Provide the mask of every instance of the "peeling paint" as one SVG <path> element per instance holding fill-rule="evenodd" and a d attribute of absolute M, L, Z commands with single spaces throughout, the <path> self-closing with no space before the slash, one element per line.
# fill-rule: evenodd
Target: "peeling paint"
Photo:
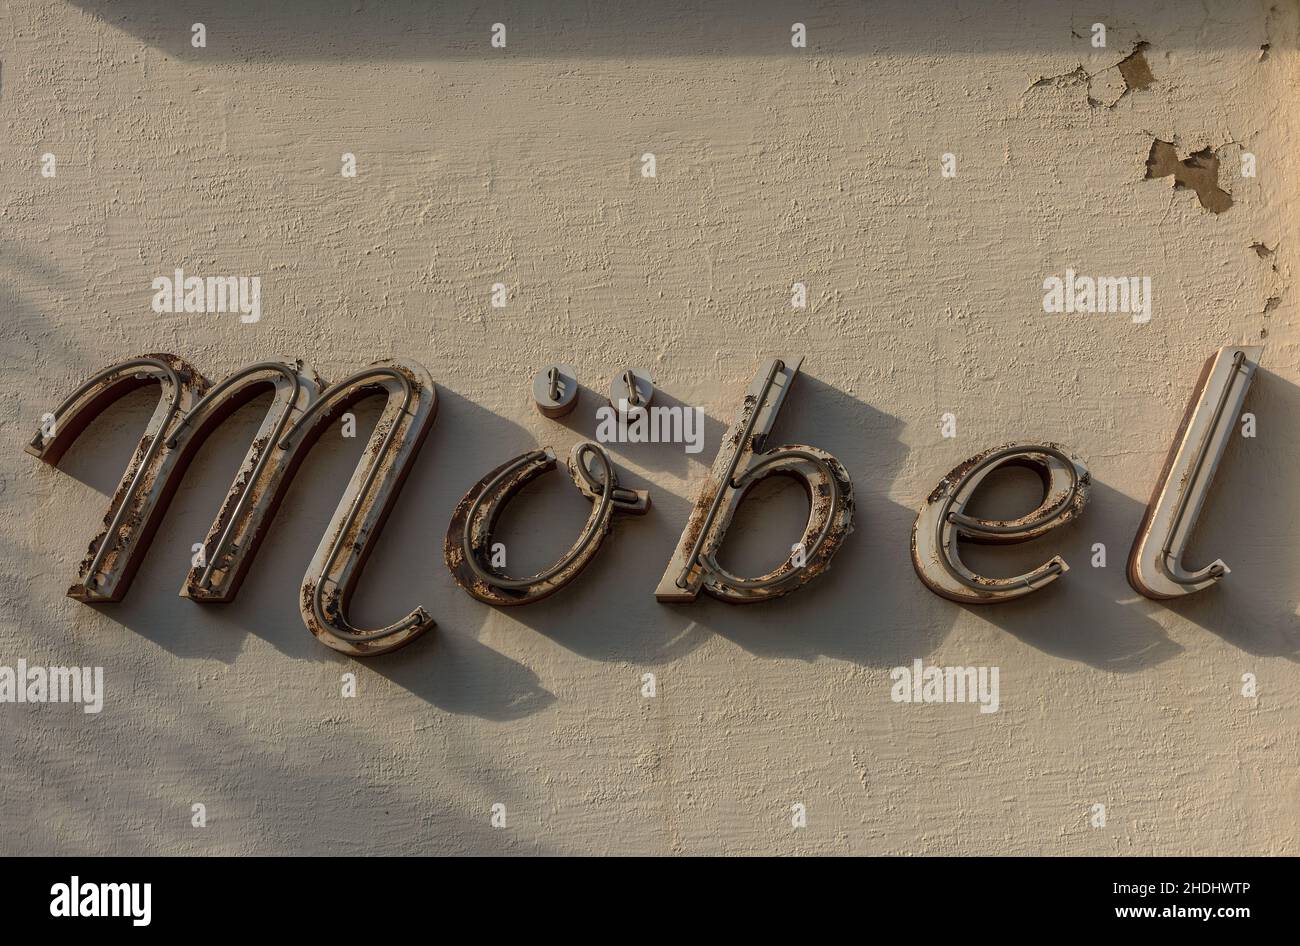
<path fill-rule="evenodd" d="M 1143 52 L 1150 46 L 1145 42 L 1139 42 L 1130 55 L 1119 62 L 1118 68 L 1125 84 L 1125 91 L 1128 92 L 1148 89 L 1156 82 Z"/>
<path fill-rule="evenodd" d="M 1113 108 L 1126 96 L 1132 92 L 1150 89 L 1156 82 L 1144 52 L 1151 47 L 1149 42 L 1139 41 L 1134 46 L 1131 52 L 1115 64 L 1090 72 L 1081 64 L 1066 72 L 1050 76 L 1041 77 L 1032 82 L 1027 91 L 1039 88 L 1067 89 L 1082 86 L 1085 90 L 1085 101 L 1092 108 Z M 1103 86 L 1094 92 L 1094 83 Z"/>
<path fill-rule="evenodd" d="M 1215 149 L 1207 147 L 1191 154 L 1186 159 L 1178 160 L 1176 146 L 1170 142 L 1154 139 L 1146 163 L 1146 180 L 1172 176 L 1174 189 L 1190 189 L 1194 191 L 1203 207 L 1213 213 L 1221 214 L 1233 206 L 1232 195 L 1219 186 L 1219 161 Z"/>

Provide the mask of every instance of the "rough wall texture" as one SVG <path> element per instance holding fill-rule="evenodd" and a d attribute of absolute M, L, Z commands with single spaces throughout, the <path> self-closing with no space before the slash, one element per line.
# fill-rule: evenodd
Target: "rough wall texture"
<path fill-rule="evenodd" d="M 0 662 L 104 666 L 107 704 L 98 716 L 67 706 L 0 705 L 0 814 L 4 852 L 1293 853 L 1297 831 L 1300 617 L 1300 328 L 1295 321 L 1298 19 L 1294 3 L 738 4 L 385 5 L 0 1 L 0 420 Z M 298 582 L 365 440 L 326 440 L 297 479 L 237 603 L 202 608 L 175 594 L 261 413 L 246 408 L 202 450 L 125 602 L 93 610 L 63 596 L 156 395 L 136 394 L 104 416 L 54 471 L 21 452 L 43 415 L 98 366 L 145 351 L 175 351 L 215 378 L 266 356 L 303 357 L 328 380 L 392 354 L 424 361 L 440 384 L 441 413 L 364 579 L 354 617 L 384 623 L 423 603 L 440 626 L 404 651 L 359 664 L 318 645 L 297 616 Z M 613 371 L 648 366 L 665 395 L 707 409 L 708 443 L 698 456 L 667 444 L 616 447 L 625 484 L 653 491 L 651 515 L 624 522 L 580 582 L 533 608 L 494 611 L 461 593 L 441 563 L 441 536 L 458 497 L 491 467 L 540 443 L 563 451 L 596 428 L 592 410 Z M 751 608 L 658 605 L 652 592 L 740 395 L 763 358 L 791 351 L 808 358 L 776 436 L 833 451 L 855 478 L 859 526 L 827 575 L 787 599 Z M 946 470 L 985 447 L 1018 437 L 1066 442 L 1090 463 L 1097 485 L 1083 520 L 1026 550 L 986 560 L 991 570 L 1061 552 L 1074 569 L 1022 603 L 971 611 L 929 594 L 911 572 L 907 542 L 917 506 Z M 1141 599 L 1124 582 L 1123 559 L 1202 360 L 1221 344 L 1266 344 L 1250 400 L 1260 434 L 1230 447 L 1191 558 L 1225 557 L 1235 570 L 1218 588 L 1172 606 Z M 151 280 L 175 270 L 262 276 L 262 320 L 151 312 Z M 514 507 L 502 533 L 521 570 L 566 548 L 588 505 L 555 474 Z M 914 661 L 1001 668 L 1001 709 L 891 703 L 889 669 Z M 1045 314 L 1042 281 L 1065 272 L 1152 277 L 1153 317 Z M 738 522 L 733 562 L 769 565 L 798 531 L 799 494 L 768 489 Z M 591 389 L 564 424 L 537 416 L 526 379 L 552 359 L 574 364 Z M 1215 213 L 1172 177 L 1145 177 L 1206 148 L 1232 206 Z M 790 308 L 793 281 L 808 283 L 808 308 Z M 359 696 L 341 699 L 340 676 L 357 672 Z M 507 48 L 488 46 L 493 21 L 507 24 Z M 1094 542 L 1108 546 L 1108 568 L 1088 567 Z M 793 21 L 807 24 L 808 48 L 791 48 Z M 940 437 L 942 413 L 958 415 L 958 437 Z M 508 307 L 490 307 L 494 282 L 508 285 Z M 641 698 L 642 674 L 657 674 L 658 697 Z M 357 178 L 340 175 L 342 153 L 357 155 Z M 207 48 L 190 46 L 193 22 L 206 24 Z M 1241 696 L 1243 673 L 1257 675 L 1258 698 Z M 657 155 L 657 177 L 641 177 L 642 153 Z M 207 805 L 207 828 L 191 827 L 193 803 Z M 41 154 L 57 155 L 57 177 L 41 176 Z M 1090 45 L 1096 21 L 1108 24 L 1106 48 Z M 489 825 L 492 804 L 506 805 L 507 827 Z M 1243 151 L 1256 156 L 1258 176 L 1241 176 Z M 793 804 L 807 806 L 807 827 L 791 827 Z"/>

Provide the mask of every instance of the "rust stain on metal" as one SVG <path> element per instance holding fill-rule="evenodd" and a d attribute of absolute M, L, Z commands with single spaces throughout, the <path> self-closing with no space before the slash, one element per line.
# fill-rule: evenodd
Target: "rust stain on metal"
<path fill-rule="evenodd" d="M 753 603 L 789 593 L 825 571 L 838 548 L 851 531 L 854 507 L 850 477 L 838 460 L 826 452 L 804 445 L 780 446 L 761 452 L 785 397 L 794 381 L 801 357 L 771 360 L 759 373 L 745 395 L 715 459 L 709 477 L 700 490 L 681 537 L 656 590 L 657 599 L 667 602 L 689 602 L 702 591 L 729 603 Z M 754 484 L 772 475 L 787 475 L 799 481 L 809 501 L 809 519 L 797 548 L 805 552 L 796 565 L 794 554 L 771 572 L 752 579 L 731 574 L 715 560 L 735 512 Z"/>
<path fill-rule="evenodd" d="M 1009 578 L 990 578 L 973 572 L 962 563 L 958 549 L 959 539 L 986 544 L 1010 544 L 1032 540 L 1079 517 L 1086 505 L 1092 479 L 1084 463 L 1056 443 L 1007 443 L 985 451 L 958 464 L 941 479 L 939 486 L 928 495 L 913 526 L 910 549 L 915 571 L 925 585 L 935 593 L 963 604 L 988 604 L 1020 598 L 1057 579 L 1069 566 L 1058 556 L 1034 571 Z M 1020 466 L 1036 472 L 1043 486 L 1043 496 L 1035 510 L 1010 520 L 989 520 L 966 515 L 964 509 L 990 473 L 1008 466 Z"/>
<path fill-rule="evenodd" d="M 549 447 L 516 457 L 486 474 L 457 504 L 444 540 L 444 560 L 456 583 L 477 600 L 499 606 L 526 605 L 550 596 L 574 580 L 594 558 L 613 526 L 614 513 L 645 514 L 651 500 L 646 492 L 619 488 L 616 468 L 603 448 L 591 441 L 576 445 L 566 465 L 573 483 L 593 504 L 589 519 L 569 549 L 553 565 L 532 576 L 515 578 L 494 572 L 480 560 L 491 546 L 491 534 L 506 504 L 531 481 L 556 467 L 555 456 Z M 588 455 L 597 457 L 604 475 L 597 483 L 584 466 Z"/>
<path fill-rule="evenodd" d="M 160 400 L 104 515 L 100 534 L 91 540 L 68 595 L 94 605 L 123 598 L 184 471 L 207 435 L 235 411 L 271 387 L 273 402 L 219 509 L 204 544 L 205 563 L 191 569 L 181 593 L 201 603 L 233 600 L 292 476 L 329 417 L 348 404 L 374 393 L 386 393 L 390 401 L 349 490 L 352 508 L 337 512 L 330 532 L 347 542 L 324 539 L 329 563 L 340 578 L 323 598 L 324 622 L 303 614 L 310 630 L 331 646 L 359 655 L 394 649 L 433 625 L 423 611 L 411 612 L 406 624 L 390 632 L 360 632 L 339 621 L 349 585 L 360 571 L 368 550 L 433 419 L 437 399 L 423 367 L 380 363 L 323 392 L 320 378 L 300 363 L 264 362 L 249 366 L 213 385 L 180 358 L 171 354 L 152 354 L 129 359 L 96 373 L 56 410 L 53 434 L 37 433 L 26 450 L 49 464 L 56 464 L 71 443 L 107 407 L 131 391 L 151 382 L 160 384 Z M 317 400 L 328 400 L 333 411 L 317 411 L 308 431 L 293 427 L 310 414 Z M 300 434 L 289 443 L 283 439 L 291 429 Z M 333 629 L 345 636 L 331 640 Z"/>

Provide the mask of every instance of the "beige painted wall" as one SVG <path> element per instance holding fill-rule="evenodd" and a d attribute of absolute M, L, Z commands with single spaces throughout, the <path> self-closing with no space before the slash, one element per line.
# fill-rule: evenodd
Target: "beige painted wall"
<path fill-rule="evenodd" d="M 66 706 L 0 705 L 0 813 L 3 853 L 325 852 L 1294 853 L 1297 829 L 1300 618 L 1300 339 L 1291 280 L 1297 264 L 1297 13 L 1294 3 L 722 4 L 406 5 L 205 3 L 0 1 L 0 420 L 0 663 L 103 665 L 108 704 L 97 717 Z M 21 452 L 43 414 L 97 367 L 146 351 L 175 351 L 215 378 L 257 358 L 304 357 L 329 380 L 391 354 L 420 359 L 438 380 L 442 411 L 360 590 L 355 618 L 386 622 L 423 603 L 440 627 L 401 653 L 358 664 L 317 644 L 297 617 L 297 585 L 364 440 L 323 443 L 293 489 L 237 603 L 203 609 L 175 594 L 258 419 L 247 409 L 213 439 L 188 477 L 126 602 L 94 610 L 63 596 L 152 403 L 145 393 L 115 408 L 54 471 Z M 525 378 L 552 359 L 573 363 L 594 392 L 628 364 L 652 369 L 664 394 L 708 410 L 708 444 L 698 457 L 666 445 L 618 448 L 626 483 L 653 491 L 652 514 L 623 524 L 579 583 L 533 608 L 496 612 L 461 593 L 441 563 L 441 538 L 455 501 L 489 468 L 539 443 L 563 450 L 594 431 L 592 390 L 566 425 L 536 415 Z M 832 450 L 853 474 L 858 528 L 826 577 L 761 608 L 657 605 L 652 592 L 739 397 L 763 358 L 791 351 L 807 358 L 777 435 Z M 917 504 L 951 466 L 986 447 L 1017 437 L 1065 441 L 1088 461 L 1098 484 L 1083 521 L 989 570 L 1062 552 L 1075 569 L 1023 603 L 969 611 L 927 593 L 910 570 L 907 539 Z M 1225 557 L 1235 570 L 1220 587 L 1172 607 L 1140 599 L 1125 584 L 1122 562 L 1201 361 L 1220 344 L 1267 345 L 1250 401 L 1260 436 L 1231 445 L 1191 557 Z M 179 266 L 192 273 L 261 275 L 264 317 L 253 326 L 226 315 L 154 315 L 149 283 Z M 913 661 L 1000 667 L 1001 711 L 891 703 L 889 670 Z M 1041 282 L 1065 271 L 1153 278 L 1154 317 L 1045 315 Z M 586 503 L 555 476 L 517 507 L 504 533 L 519 569 L 546 561 L 577 529 Z M 1143 180 L 1155 138 L 1188 152 L 1214 148 L 1233 207 L 1214 215 L 1168 179 Z M 802 500 L 771 491 L 751 504 L 732 560 L 769 563 L 797 532 Z M 1155 85 L 1126 93 L 1116 65 L 1142 40 Z M 809 283 L 808 309 L 789 309 L 792 281 Z M 492 21 L 507 22 L 507 50 L 487 47 Z M 340 674 L 358 672 L 360 696 L 340 699 Z M 793 21 L 808 24 L 809 49 L 789 47 Z M 495 281 L 511 287 L 506 310 L 487 304 Z M 957 440 L 938 436 L 944 411 L 959 415 Z M 642 180 L 637 158 L 655 152 L 658 178 Z M 1107 544 L 1109 567 L 1088 567 L 1092 543 Z M 1241 151 L 1257 155 L 1258 178 L 1240 177 Z M 358 155 L 358 178 L 340 177 L 341 153 Z M 1106 49 L 1088 44 L 1096 20 L 1109 24 Z M 1258 700 L 1239 695 L 1243 673 L 1258 676 Z M 194 21 L 207 25 L 207 49 L 188 45 Z M 941 153 L 957 155 L 957 178 L 940 177 Z M 192 803 L 207 805 L 208 828 L 190 827 Z M 495 802 L 507 805 L 508 828 L 488 826 Z M 657 674 L 659 697 L 639 696 L 645 672 Z M 57 178 L 39 175 L 42 153 L 57 155 Z M 790 828 L 793 803 L 807 805 L 807 828 Z M 1095 803 L 1107 805 L 1106 828 L 1086 823 Z"/>

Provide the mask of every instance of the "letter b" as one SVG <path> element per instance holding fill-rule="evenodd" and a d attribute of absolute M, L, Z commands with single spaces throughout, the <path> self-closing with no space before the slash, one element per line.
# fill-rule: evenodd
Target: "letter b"
<path fill-rule="evenodd" d="M 852 528 L 854 505 L 851 481 L 843 465 L 830 453 L 805 445 L 784 445 L 760 452 L 797 374 L 802 358 L 773 359 L 755 378 L 726 436 L 677 546 L 655 593 L 658 600 L 666 602 L 692 602 L 702 590 L 727 603 L 744 603 L 764 600 L 789 593 L 824 571 Z M 792 477 L 801 482 L 810 500 L 809 519 L 797 546 L 802 554 L 790 556 L 771 572 L 753 579 L 732 575 L 715 559 L 729 525 L 749 489 L 767 477 L 779 474 Z"/>

